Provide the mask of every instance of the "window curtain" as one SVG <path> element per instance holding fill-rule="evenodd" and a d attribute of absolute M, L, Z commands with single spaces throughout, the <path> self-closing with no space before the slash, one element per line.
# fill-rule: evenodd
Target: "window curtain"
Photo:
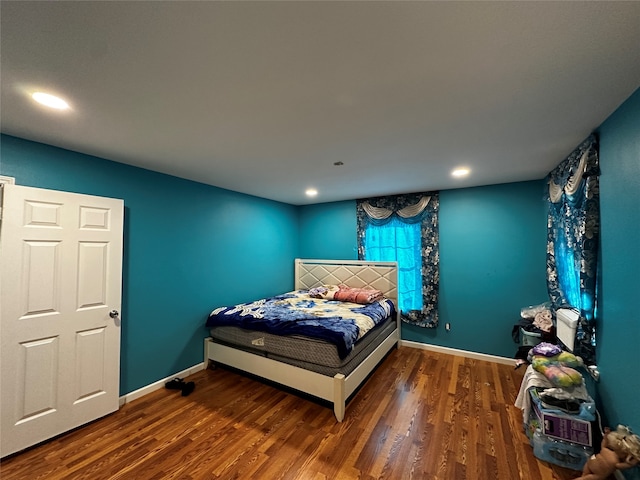
<path fill-rule="evenodd" d="M 357 200 L 358 256 L 359 260 L 384 260 L 399 261 L 399 304 L 400 314 L 403 321 L 420 327 L 433 328 L 438 325 L 439 255 L 438 213 L 439 207 L 439 197 L 437 192 L 428 192 Z"/>
<path fill-rule="evenodd" d="M 576 352 L 588 358 L 593 353 L 584 349 L 595 350 L 595 323 L 596 295 L 600 222 L 599 217 L 599 165 L 597 139 L 593 134 L 584 141 L 562 162 L 547 176 L 548 188 L 547 271 L 547 284 L 550 299 L 554 308 L 570 306 L 579 310 L 582 318 L 578 331 L 577 348 L 584 351 Z"/>

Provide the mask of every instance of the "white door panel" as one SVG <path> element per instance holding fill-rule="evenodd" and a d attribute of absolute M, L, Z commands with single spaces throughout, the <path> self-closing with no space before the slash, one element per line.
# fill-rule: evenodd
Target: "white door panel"
<path fill-rule="evenodd" d="M 23 306 L 20 319 L 32 319 L 59 314 L 58 294 L 57 288 L 60 284 L 60 261 L 61 241 L 33 241 L 25 240 L 22 246 L 23 263 L 21 267 L 23 276 L 21 292 L 22 298 L 20 299 Z"/>
<path fill-rule="evenodd" d="M 16 416 L 17 423 L 24 423 L 39 417 L 56 412 L 58 377 L 57 379 L 58 359 L 58 337 L 51 337 L 33 341 L 21 343 L 18 354 L 17 377 L 26 380 L 17 385 L 18 389 L 16 406 L 18 410 Z M 38 389 L 24 388 L 28 385 L 39 385 Z"/>
<path fill-rule="evenodd" d="M 1 336 L 0 393 L 1 405 L 0 456 L 8 455 L 117 410 L 119 393 L 120 318 L 110 318 L 109 311 L 121 309 L 123 201 L 5 184 L 3 188 L 2 219 L 0 226 L 0 330 Z"/>
<path fill-rule="evenodd" d="M 106 293 L 108 276 L 107 272 L 108 268 L 108 254 L 110 245 L 106 242 L 80 242 L 78 246 L 78 301 L 76 307 L 80 311 L 92 308 L 103 307 L 107 305 Z"/>

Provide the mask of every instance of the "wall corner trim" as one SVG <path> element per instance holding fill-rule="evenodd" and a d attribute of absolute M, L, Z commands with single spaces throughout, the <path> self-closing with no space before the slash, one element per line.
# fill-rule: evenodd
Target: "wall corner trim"
<path fill-rule="evenodd" d="M 426 350 L 469 358 L 473 359 L 514 366 L 515 364 L 515 359 L 474 352 L 447 347 L 404 340 L 400 340 L 400 346 L 402 346 Z"/>

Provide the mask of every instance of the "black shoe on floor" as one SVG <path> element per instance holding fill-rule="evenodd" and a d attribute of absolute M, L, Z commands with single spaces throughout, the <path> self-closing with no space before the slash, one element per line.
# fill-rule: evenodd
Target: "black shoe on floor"
<path fill-rule="evenodd" d="M 186 396 L 193 392 L 195 388 L 195 383 L 193 382 L 187 382 L 182 388 L 182 396 Z"/>
<path fill-rule="evenodd" d="M 178 390 L 182 390 L 185 386 L 185 382 L 180 378 L 176 378 L 172 380 L 165 383 L 165 388 L 170 389 Z"/>

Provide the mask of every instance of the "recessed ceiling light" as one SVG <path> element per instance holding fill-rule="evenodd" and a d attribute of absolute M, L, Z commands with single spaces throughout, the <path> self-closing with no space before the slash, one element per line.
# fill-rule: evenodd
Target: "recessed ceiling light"
<path fill-rule="evenodd" d="M 32 94 L 32 98 L 39 103 L 48 107 L 60 110 L 65 110 L 70 108 L 68 103 L 64 100 L 60 98 L 53 95 L 42 92 L 36 92 Z"/>
<path fill-rule="evenodd" d="M 315 189 L 312 188 L 308 189 L 305 192 L 307 196 L 313 197 L 317 195 L 318 193 L 319 192 Z"/>
<path fill-rule="evenodd" d="M 462 177 L 467 175 L 471 172 L 470 171 L 468 168 L 460 167 L 462 168 L 458 168 L 452 171 L 452 176 L 458 177 Z"/>

